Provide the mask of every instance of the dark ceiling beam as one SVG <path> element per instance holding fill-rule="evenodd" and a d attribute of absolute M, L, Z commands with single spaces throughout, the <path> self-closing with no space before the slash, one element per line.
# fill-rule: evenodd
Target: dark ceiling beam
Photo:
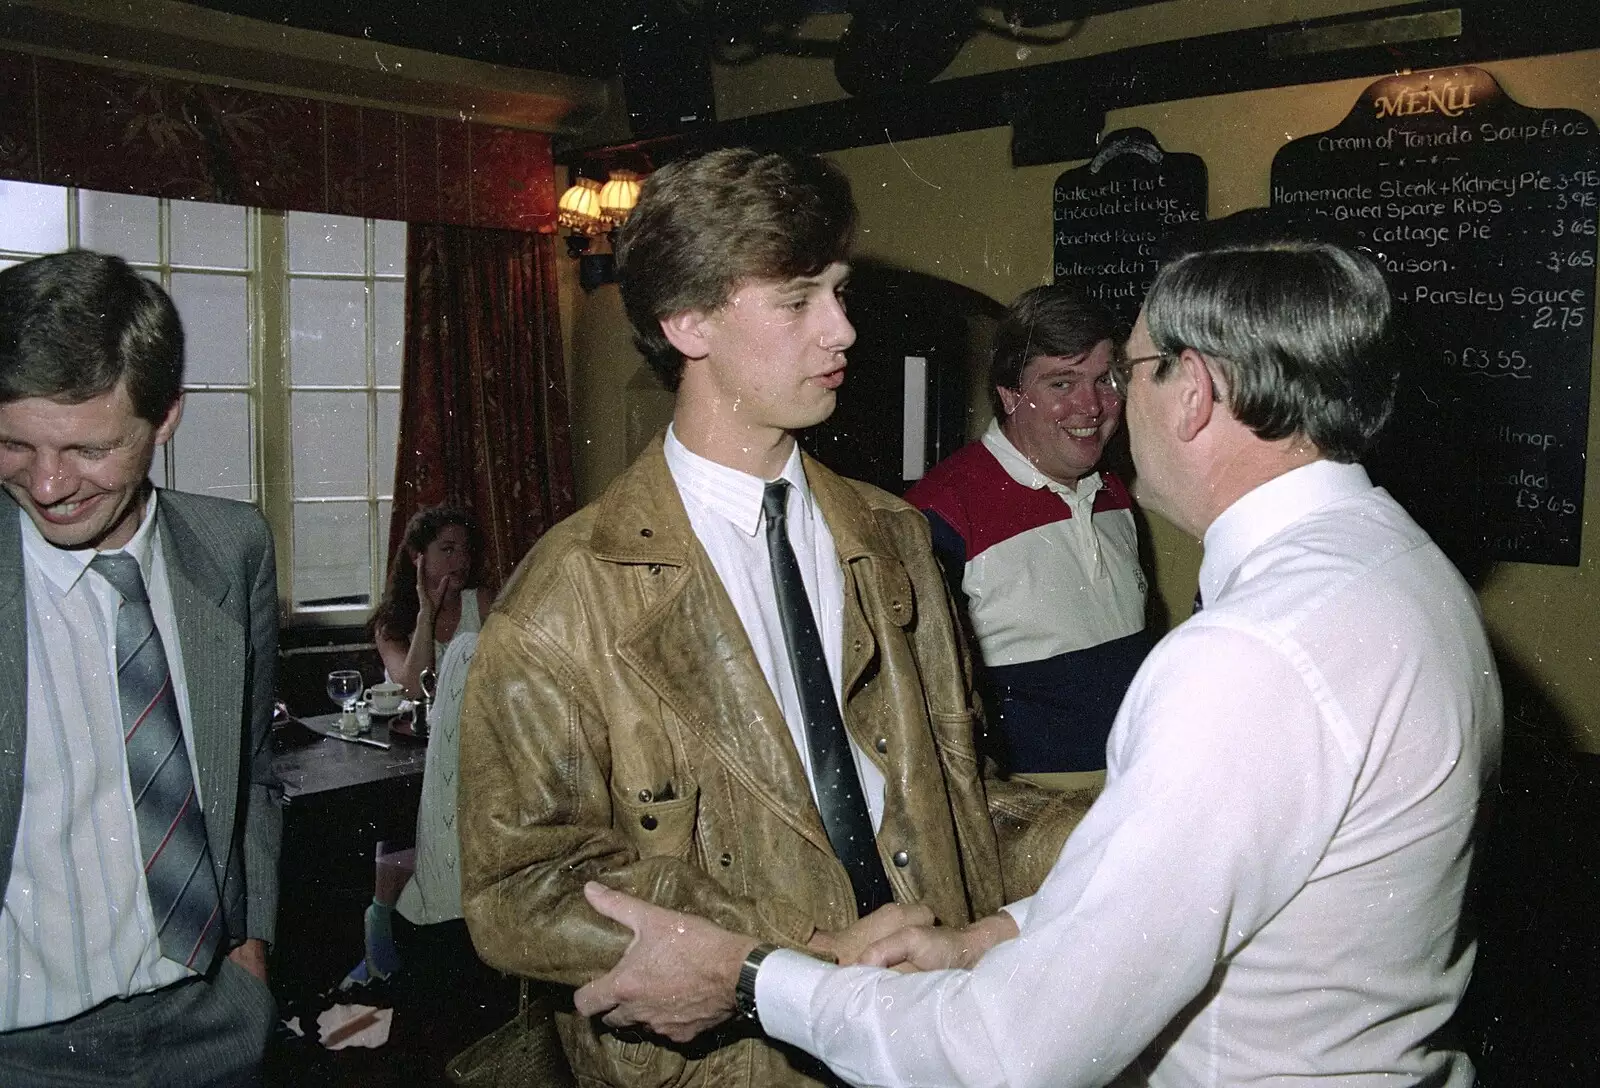
<path fill-rule="evenodd" d="M 889 92 L 719 122 L 648 140 L 601 146 L 558 148 L 559 163 L 599 173 L 611 165 L 658 164 L 694 151 L 724 146 L 786 147 L 816 153 L 1013 125 L 1013 164 L 1025 165 L 1090 157 L 1107 110 L 1220 94 L 1386 74 L 1394 71 L 1480 63 L 1600 47 L 1600 23 L 1589 0 L 1532 3 L 1526 0 L 1435 0 L 1319 20 L 1308 20 L 1140 46 L 1082 58 L 901 88 Z M 1358 40 L 1360 28 L 1379 20 L 1460 11 L 1460 37 L 1370 45 L 1308 53 L 1291 51 L 1298 34 L 1342 28 Z"/>

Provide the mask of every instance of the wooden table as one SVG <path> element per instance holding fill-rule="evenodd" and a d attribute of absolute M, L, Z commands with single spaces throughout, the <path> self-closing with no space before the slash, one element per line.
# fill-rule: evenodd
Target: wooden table
<path fill-rule="evenodd" d="M 274 755 L 274 767 L 283 783 L 288 802 L 313 795 L 397 779 L 418 778 L 415 787 L 420 792 L 420 778 L 424 769 L 427 744 L 413 738 L 392 734 L 383 719 L 374 719 L 371 732 L 365 739 L 389 745 L 387 750 L 334 735 L 338 712 L 295 719 L 275 731 L 275 743 L 284 745 Z"/>
<path fill-rule="evenodd" d="M 274 730 L 274 767 L 286 788 L 277 939 L 273 949 L 273 978 L 280 995 L 321 991 L 337 982 L 360 957 L 362 946 L 362 912 L 373 896 L 375 845 L 383 840 L 404 844 L 413 841 L 427 744 L 391 734 L 381 719 L 374 721 L 370 739 L 391 745 L 387 750 L 330 736 L 337 713 L 292 720 Z"/>

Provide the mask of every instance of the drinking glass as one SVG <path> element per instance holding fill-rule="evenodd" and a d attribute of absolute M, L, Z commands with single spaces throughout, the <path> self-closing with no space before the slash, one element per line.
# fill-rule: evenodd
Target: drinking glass
<path fill-rule="evenodd" d="M 353 713 L 356 702 L 365 689 L 364 680 L 360 672 L 353 670 L 337 670 L 329 673 L 327 684 L 327 692 L 331 700 L 340 705 L 346 715 Z"/>

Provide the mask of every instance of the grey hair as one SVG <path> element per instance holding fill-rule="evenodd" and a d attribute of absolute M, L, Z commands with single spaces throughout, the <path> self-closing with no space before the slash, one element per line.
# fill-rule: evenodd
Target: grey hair
<path fill-rule="evenodd" d="M 1144 303 L 1144 317 L 1153 345 L 1165 357 L 1157 363 L 1155 378 L 1164 379 L 1185 347 L 1204 355 L 1220 376 L 1230 412 L 1264 441 L 1303 435 L 1329 460 L 1355 463 L 1369 449 L 1392 412 L 1397 381 L 1393 348 L 1394 324 L 1389 289 L 1378 266 L 1361 252 L 1332 242 L 1284 239 L 1220 245 L 1183 254 L 1160 268 Z"/>

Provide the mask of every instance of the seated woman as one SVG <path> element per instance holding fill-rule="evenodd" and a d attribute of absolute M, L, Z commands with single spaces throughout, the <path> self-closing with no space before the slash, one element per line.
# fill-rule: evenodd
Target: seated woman
<path fill-rule="evenodd" d="M 387 977 L 402 965 L 395 938 L 393 916 L 396 911 L 414 928 L 450 923 L 460 934 L 440 932 L 428 944 L 472 948 L 461 918 L 459 840 L 456 825 L 460 710 L 467 673 L 477 645 L 477 632 L 466 632 L 455 637 L 440 660 L 435 701 L 429 711 L 429 739 L 416 824 L 416 848 L 385 853 L 385 843 L 379 843 L 375 895 L 365 914 L 365 958 L 348 974 L 343 988 Z"/>
<path fill-rule="evenodd" d="M 417 848 L 390 851 L 386 842 L 377 843 L 375 897 L 365 913 L 365 958 L 346 976 L 345 987 L 386 977 L 401 966 L 393 935 L 393 910 L 398 900 L 403 917 L 422 926 L 460 918 L 454 793 L 459 747 L 456 734 L 461 692 L 482 619 L 493 600 L 488 589 L 477 586 L 478 533 L 469 516 L 458 507 L 440 506 L 420 511 L 407 524 L 401 551 L 391 566 L 388 589 L 372 620 L 373 634 L 390 679 L 403 685 L 413 698 L 421 696 L 421 674 L 428 669 L 438 670 L 437 700 L 429 715 L 430 740 L 417 825 Z"/>
<path fill-rule="evenodd" d="M 411 699 L 422 696 L 419 679 L 423 669 L 437 669 L 444 650 L 457 634 L 478 631 L 493 599 L 492 591 L 478 584 L 477 570 L 482 543 L 476 527 L 467 512 L 449 504 L 418 511 L 408 522 L 399 554 L 390 565 L 387 590 L 371 620 L 371 630 L 389 679 L 404 686 Z"/>
<path fill-rule="evenodd" d="M 413 925 L 430 925 L 461 920 L 460 845 L 456 827 L 458 770 L 460 759 L 459 721 L 466 676 L 478 642 L 477 632 L 458 633 L 440 660 L 435 700 L 430 711 L 429 742 L 417 818 L 413 873 L 398 897 L 398 912 Z"/>

